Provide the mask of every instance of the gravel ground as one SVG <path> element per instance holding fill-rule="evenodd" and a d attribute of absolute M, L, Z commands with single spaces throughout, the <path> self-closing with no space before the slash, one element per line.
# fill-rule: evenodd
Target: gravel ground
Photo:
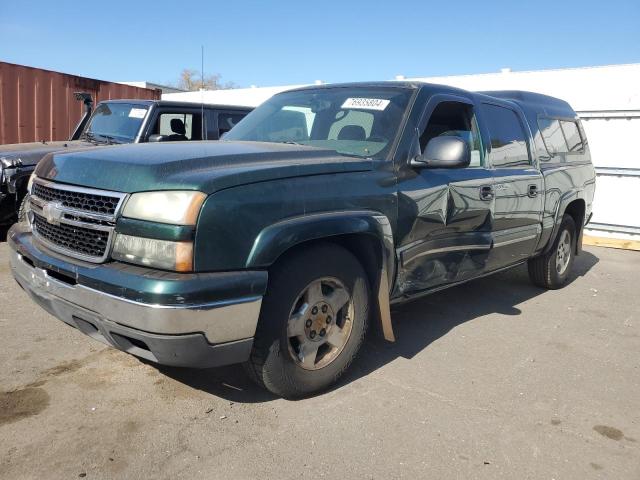
<path fill-rule="evenodd" d="M 640 479 L 640 253 L 590 247 L 577 259 L 573 281 L 561 291 L 544 291 L 531 286 L 522 268 L 460 286 L 399 308 L 393 315 L 398 341 L 392 344 L 370 337 L 357 363 L 335 389 L 314 398 L 293 402 L 275 398 L 249 383 L 239 366 L 203 371 L 157 368 L 96 342 L 51 317 L 28 300 L 11 278 L 5 242 L 0 248 L 0 479 L 222 478 L 331 478 L 394 479 L 399 478 Z"/>

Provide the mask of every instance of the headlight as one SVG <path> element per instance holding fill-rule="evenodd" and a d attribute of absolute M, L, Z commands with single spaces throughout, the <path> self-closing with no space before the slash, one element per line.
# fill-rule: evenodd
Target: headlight
<path fill-rule="evenodd" d="M 31 191 L 35 176 L 35 173 L 32 173 L 29 178 L 27 186 L 27 193 L 30 194 L 31 192 Z"/>
<path fill-rule="evenodd" d="M 181 272 L 189 272 L 193 270 L 193 242 L 177 242 L 139 237 L 121 234 L 117 234 L 115 240 L 112 255 L 114 259 L 147 266 L 154 268 L 162 269 Z"/>
<path fill-rule="evenodd" d="M 124 207 L 122 214 L 124 217 L 170 224 L 183 225 L 195 225 L 200 209 L 206 197 L 205 193 L 194 191 L 160 191 L 156 192 L 150 192 L 134 193 L 128 200 Z"/>

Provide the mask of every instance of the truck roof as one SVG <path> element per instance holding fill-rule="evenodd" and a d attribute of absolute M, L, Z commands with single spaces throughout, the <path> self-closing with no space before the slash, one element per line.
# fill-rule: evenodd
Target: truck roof
<path fill-rule="evenodd" d="M 554 97 L 534 92 L 514 90 L 492 91 L 480 91 L 474 92 L 451 86 L 410 80 L 400 81 L 382 81 L 342 83 L 318 85 L 313 85 L 292 89 L 287 92 L 339 88 L 362 88 L 391 87 L 417 89 L 422 88 L 428 88 L 445 93 L 465 92 L 474 94 L 480 99 L 490 97 L 514 103 L 520 107 L 528 115 L 534 117 L 539 114 L 544 114 L 574 118 L 576 114 L 572 107 L 564 100 Z"/>
<path fill-rule="evenodd" d="M 534 92 L 514 90 L 505 90 L 503 91 L 490 91 L 476 92 L 479 94 L 503 100 L 511 101 L 519 106 L 527 113 L 546 114 L 573 118 L 577 115 L 568 102 L 558 98 Z"/>

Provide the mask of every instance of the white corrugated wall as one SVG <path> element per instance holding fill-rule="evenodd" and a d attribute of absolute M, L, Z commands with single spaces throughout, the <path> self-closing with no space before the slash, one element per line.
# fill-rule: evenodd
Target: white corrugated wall
<path fill-rule="evenodd" d="M 640 194 L 640 111 L 618 111 L 616 112 L 579 112 L 588 140 L 597 175 L 596 192 L 594 203 L 594 213 L 588 233 L 598 236 L 635 240 L 640 239 L 640 210 L 636 193 Z"/>

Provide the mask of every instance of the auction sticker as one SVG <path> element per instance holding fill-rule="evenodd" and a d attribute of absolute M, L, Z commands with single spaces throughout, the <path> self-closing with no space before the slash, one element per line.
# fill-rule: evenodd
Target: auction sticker
<path fill-rule="evenodd" d="M 386 109 L 390 102 L 390 101 L 386 99 L 364 98 L 347 98 L 343 104 L 341 108 L 344 109 L 350 108 L 354 109 L 377 110 L 381 111 Z"/>
<path fill-rule="evenodd" d="M 147 109 L 141 108 L 132 108 L 130 111 L 128 116 L 131 118 L 144 118 L 147 112 Z"/>

